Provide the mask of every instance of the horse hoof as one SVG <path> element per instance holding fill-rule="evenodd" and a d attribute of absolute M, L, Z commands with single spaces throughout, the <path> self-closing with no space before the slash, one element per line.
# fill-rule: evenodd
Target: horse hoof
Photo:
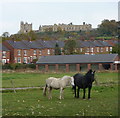
<path fill-rule="evenodd" d="M 91 98 L 88 98 L 88 100 L 91 100 Z"/>

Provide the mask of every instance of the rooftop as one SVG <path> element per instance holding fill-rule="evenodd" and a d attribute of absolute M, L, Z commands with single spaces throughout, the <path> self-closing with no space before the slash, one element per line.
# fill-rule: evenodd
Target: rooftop
<path fill-rule="evenodd" d="M 54 56 L 56 55 L 52 56 L 43 56 L 40 58 L 39 59 L 37 62 L 37 64 L 63 64 L 78 63 L 113 63 L 115 59 L 118 55 L 116 54 L 99 54 L 95 55 L 60 55 Z"/>

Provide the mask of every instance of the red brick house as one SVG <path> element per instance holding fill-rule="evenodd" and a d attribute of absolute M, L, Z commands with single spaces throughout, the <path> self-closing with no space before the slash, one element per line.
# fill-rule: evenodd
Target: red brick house
<path fill-rule="evenodd" d="M 33 62 L 34 59 L 38 59 L 42 56 L 47 56 L 54 55 L 54 52 L 56 43 L 58 44 L 61 50 L 61 53 L 64 48 L 65 42 L 63 41 L 52 40 L 48 41 L 39 40 L 31 41 L 24 40 L 20 41 L 7 40 L 2 43 L 10 50 L 10 63 L 29 63 Z M 112 47 L 113 46 L 104 41 L 97 40 L 91 41 L 82 41 L 78 40 L 76 41 L 77 47 L 76 45 L 75 52 L 76 52 L 80 54 L 88 54 L 92 55 L 97 54 L 107 54 L 111 53 Z"/>
<path fill-rule="evenodd" d="M 2 50 L 0 50 L 0 58 L 2 62 L 2 64 L 9 63 L 10 62 L 10 50 L 2 44 L 0 44 L 0 46 L 1 48 L 0 49 L 2 49 Z M 2 47 L 1 46 L 2 46 Z"/>
<path fill-rule="evenodd" d="M 3 44 L 9 49 L 11 53 L 10 58 L 10 63 L 30 63 L 35 59 L 37 59 L 41 57 L 41 56 L 45 56 L 52 55 L 54 54 L 54 50 L 49 46 L 51 45 L 46 45 L 46 43 L 42 41 L 38 40 L 40 41 L 35 40 L 37 41 L 25 41 L 27 40 L 20 41 L 6 40 L 8 41 L 4 41 Z"/>
<path fill-rule="evenodd" d="M 4 41 L 3 44 L 9 49 L 11 53 L 10 58 L 10 63 L 28 63 L 29 61 L 29 56 L 30 48 L 20 41 L 6 40 L 8 41 Z"/>
<path fill-rule="evenodd" d="M 108 44 L 107 42 L 94 40 L 95 41 L 80 41 L 80 40 L 76 42 L 77 44 L 77 51 L 78 51 L 82 54 L 93 54 L 91 55 L 96 54 L 109 54 L 110 53 L 112 49 L 112 45 Z"/>

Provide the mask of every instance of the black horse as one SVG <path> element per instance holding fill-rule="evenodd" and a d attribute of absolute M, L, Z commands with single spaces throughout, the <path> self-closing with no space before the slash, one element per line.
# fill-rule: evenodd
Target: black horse
<path fill-rule="evenodd" d="M 90 94 L 92 86 L 92 84 L 95 79 L 94 80 L 95 71 L 92 71 L 91 69 L 84 75 L 78 73 L 73 76 L 74 80 L 74 84 L 73 88 L 75 93 L 75 98 L 79 98 L 79 94 L 80 88 L 82 88 L 84 93 L 83 95 L 83 99 L 85 99 L 85 96 L 86 88 L 88 88 L 88 99 L 90 99 Z M 78 87 L 77 94 L 76 96 L 76 85 Z"/>

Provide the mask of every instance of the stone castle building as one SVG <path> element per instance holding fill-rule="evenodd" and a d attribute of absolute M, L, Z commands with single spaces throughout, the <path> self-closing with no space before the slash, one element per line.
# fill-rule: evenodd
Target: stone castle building
<path fill-rule="evenodd" d="M 39 27 L 39 31 L 42 32 L 49 31 L 53 31 L 54 32 L 59 30 L 66 31 L 85 31 L 92 30 L 92 25 L 90 24 L 85 24 L 85 22 L 83 22 L 83 25 L 73 25 L 72 23 L 68 24 L 60 24 L 56 25 L 58 24 L 50 25 L 44 25 Z"/>
<path fill-rule="evenodd" d="M 64 23 L 60 24 L 56 25 L 58 24 L 50 25 L 46 25 L 40 26 L 38 30 L 33 30 L 36 32 L 40 32 L 51 31 L 55 32 L 60 30 L 65 31 L 85 31 L 92 30 L 92 25 L 91 24 L 87 24 L 84 22 L 83 21 L 83 25 L 73 25 L 72 23 L 68 24 L 62 24 Z M 32 24 L 33 23 L 29 24 L 26 22 L 27 23 L 21 22 L 20 25 L 20 29 L 19 33 L 27 33 L 31 31 L 32 29 Z"/>
<path fill-rule="evenodd" d="M 20 24 L 20 29 L 19 33 L 27 33 L 31 31 L 32 31 L 32 24 L 33 23 L 29 24 L 26 22 L 25 24 L 22 20 Z"/>

